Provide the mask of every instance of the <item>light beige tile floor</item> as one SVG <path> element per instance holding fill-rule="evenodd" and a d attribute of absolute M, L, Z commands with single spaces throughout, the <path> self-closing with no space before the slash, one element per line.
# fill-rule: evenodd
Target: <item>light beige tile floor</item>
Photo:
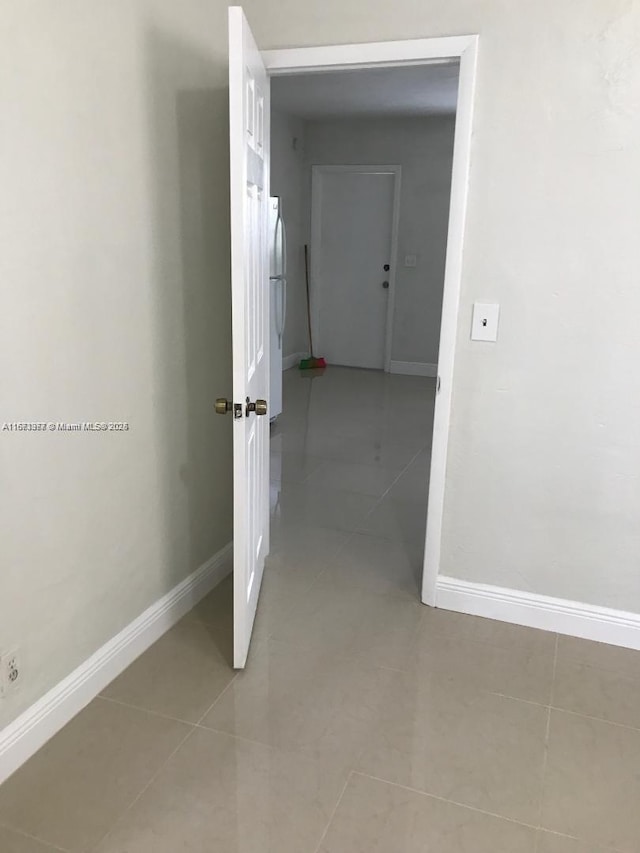
<path fill-rule="evenodd" d="M 231 670 L 232 578 L 226 580 L 123 674 L 0 789 L 0 853 L 428 853 L 640 853 L 640 653 L 423 607 L 419 595 L 434 387 L 432 380 L 332 368 L 312 381 L 292 370 L 285 375 L 285 413 L 273 430 L 272 541 L 248 665 L 240 675 Z"/>

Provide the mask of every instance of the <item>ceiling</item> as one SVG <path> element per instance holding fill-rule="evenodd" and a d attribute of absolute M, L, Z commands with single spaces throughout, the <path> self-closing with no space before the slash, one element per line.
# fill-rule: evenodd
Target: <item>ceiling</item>
<path fill-rule="evenodd" d="M 316 73 L 272 77 L 271 84 L 272 107 L 308 120 L 332 118 L 363 117 L 417 116 L 452 113 L 456 110 L 459 63 L 449 62 L 427 65 Z"/>

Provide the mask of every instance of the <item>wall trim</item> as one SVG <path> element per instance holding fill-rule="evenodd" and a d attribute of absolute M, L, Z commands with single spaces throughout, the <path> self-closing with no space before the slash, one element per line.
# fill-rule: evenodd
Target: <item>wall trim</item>
<path fill-rule="evenodd" d="M 393 374 L 414 375 L 430 377 L 436 377 L 438 365 L 433 363 L 410 362 L 391 360 L 389 370 L 389 372 Z"/>
<path fill-rule="evenodd" d="M 498 587 L 441 576 L 436 584 L 436 606 L 443 609 L 495 619 L 511 623 L 555 632 L 633 649 L 640 650 L 640 614 L 566 600 L 528 592 Z"/>
<path fill-rule="evenodd" d="M 297 366 L 301 359 L 306 358 L 308 354 L 301 352 L 295 352 L 287 356 L 284 356 L 282 360 L 282 368 L 283 372 L 287 370 Z"/>
<path fill-rule="evenodd" d="M 232 543 L 229 543 L 198 569 L 158 600 L 7 726 L 0 733 L 0 784 L 13 773 L 136 659 L 184 616 L 203 597 L 222 581 L 232 570 Z"/>

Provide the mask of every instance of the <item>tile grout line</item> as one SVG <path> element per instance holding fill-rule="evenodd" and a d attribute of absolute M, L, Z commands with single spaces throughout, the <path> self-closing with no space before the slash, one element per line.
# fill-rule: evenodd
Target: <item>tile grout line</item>
<path fill-rule="evenodd" d="M 126 808 L 116 818 L 113 824 L 101 838 L 90 849 L 92 853 L 97 850 L 102 844 L 112 833 L 130 812 L 149 789 L 167 766 L 171 760 L 193 734 L 196 727 L 189 723 L 190 728 L 184 737 L 168 756 L 158 769 L 152 776 L 147 783 Z"/>
<path fill-rule="evenodd" d="M 411 458 L 403 465 L 393 466 L 384 464 L 380 465 L 366 461 L 352 461 L 339 457 L 334 457 L 301 451 L 271 451 L 269 452 L 280 456 L 289 455 L 313 459 L 319 463 L 316 467 L 304 475 L 304 479 L 297 481 L 274 481 L 284 485 L 308 485 L 314 488 L 313 484 L 308 482 L 313 475 L 328 465 L 354 465 L 388 471 L 399 471 L 398 475 L 383 493 L 384 496 L 401 475 L 406 472 L 416 459 L 428 446 L 431 450 L 431 441 L 421 445 Z M 352 492 L 348 489 L 335 489 L 339 491 L 345 491 L 358 494 L 363 494 L 358 492 Z M 369 496 L 376 497 L 374 494 Z"/>
<path fill-rule="evenodd" d="M 349 783 L 354 775 L 365 777 L 384 784 L 410 791 L 415 794 L 475 812 L 537 831 L 543 828 L 507 816 L 481 809 L 459 801 L 451 799 L 367 773 L 351 769 L 349 773 L 341 792 L 328 820 L 322 836 L 314 853 L 318 853 L 343 798 Z M 193 730 L 197 729 L 226 737 L 273 751 L 293 753 L 302 757 L 307 757 L 305 753 L 293 748 L 287 748 L 281 745 L 276 745 L 212 727 L 206 726 L 201 723 L 187 723 Z M 191 730 L 176 748 L 164 764 L 121 816 L 117 819 L 116 823 L 101 840 L 101 842 L 111 833 L 117 824 L 151 785 L 173 756 L 193 733 Z M 580 838 L 548 830 L 544 830 L 564 838 L 581 841 Z M 123 703 L 119 703 L 136 710 L 146 710 Z M 162 715 L 166 719 L 182 722 L 184 721 Z M 614 853 L 616 848 L 607 848 Z M 60 853 L 67 853 L 67 851 L 60 849 Z"/>
<path fill-rule="evenodd" d="M 207 709 L 193 726 L 200 727 L 202 722 L 215 706 L 216 704 L 222 697 L 236 680 L 241 672 L 236 670 L 236 672 L 227 685 L 223 689 L 216 698 Z"/>
<path fill-rule="evenodd" d="M 547 710 L 569 715 L 583 719 L 590 720 L 623 729 L 636 732 L 640 732 L 640 726 L 633 726 L 604 718 L 576 711 L 552 704 L 545 703 L 506 694 L 491 690 L 487 690 L 479 687 L 479 691 L 513 701 L 536 706 Z"/>
<path fill-rule="evenodd" d="M 380 505 L 387 496 L 393 487 L 404 474 L 408 472 L 408 471 L 415 462 L 417 458 L 423 451 L 425 447 L 421 447 L 399 473 L 398 475 L 384 492 L 379 497 L 374 505 L 362 521 L 361 524 L 365 522 Z M 425 490 L 428 495 L 429 482 L 429 478 L 427 478 L 425 485 Z M 354 532 L 355 534 L 361 529 L 357 528 Z"/>
<path fill-rule="evenodd" d="M 535 826 L 501 814 L 492 812 L 444 797 L 357 770 L 352 769 L 349 773 L 336 804 L 333 809 L 317 848 L 313 853 L 318 853 L 337 811 L 352 777 L 357 775 L 412 792 L 418 795 L 433 799 L 486 815 L 490 817 L 526 827 L 536 831 L 541 830 L 542 826 Z M 115 700 L 109 700 L 130 708 L 160 716 L 165 719 L 183 723 L 190 726 L 192 730 L 198 729 L 271 750 L 292 752 L 303 757 L 307 754 L 296 749 L 289 749 L 282 746 L 272 744 L 209 726 L 203 725 L 201 721 L 197 723 L 187 723 L 177 718 L 169 717 Z M 110 834 L 118 823 L 146 791 L 173 756 L 193 733 L 191 730 L 158 771 L 123 814 L 117 819 L 116 823 L 101 840 L 101 842 Z M 517 699 L 513 701 L 521 701 L 527 704 L 532 704 L 541 707 L 546 707 L 551 711 L 551 706 L 541 706 L 537 703 Z M 576 840 L 581 840 L 576 837 L 554 832 L 555 835 Z M 228 689 L 236 678 L 234 678 L 220 695 Z M 505 696 L 502 698 L 513 699 L 513 697 Z M 201 720 L 207 715 L 207 711 Z"/>
<path fill-rule="evenodd" d="M 187 726 L 194 727 L 196 723 L 177 717 L 128 702 L 99 694 L 95 699 L 113 704 L 122 707 L 148 714 L 155 717 L 165 720 L 179 723 Z"/>
<path fill-rule="evenodd" d="M 536 831 L 539 830 L 537 826 L 512 818 L 492 812 L 467 804 L 409 786 L 396 782 L 390 781 L 380 777 L 357 770 L 352 772 L 353 774 L 368 778 L 383 784 L 390 785 L 411 792 L 420 796 L 429 798 L 465 809 L 497 819 L 501 820 Z"/>
<path fill-rule="evenodd" d="M 559 837 L 576 841 L 583 842 L 588 840 L 552 830 L 546 830 L 519 820 L 450 799 L 395 782 L 357 770 L 351 770 L 347 783 L 353 775 L 371 779 L 380 783 L 405 790 L 413 793 L 419 796 L 428 798 L 487 816 L 535 831 L 537 836 L 540 831 L 548 832 Z M 602 853 L 624 853 L 617 848 L 604 847 Z M 336 807 L 332 820 L 335 815 Z M 318 853 L 317 849 L 314 853 Z"/>
<path fill-rule="evenodd" d="M 357 536 L 369 536 L 372 538 L 382 538 L 386 541 L 395 542 L 395 540 L 384 537 L 376 537 L 372 534 L 364 530 L 362 526 L 371 515 L 377 510 L 393 487 L 404 474 L 408 471 L 425 448 L 421 447 L 398 473 L 396 477 L 387 488 L 380 496 L 370 495 L 365 496 L 376 498 L 376 502 L 355 527 L 348 531 L 341 531 L 347 533 L 347 539 L 334 553 L 331 558 L 333 560 L 337 558 Z M 312 589 L 320 578 L 330 570 L 331 566 L 327 566 L 314 577 L 308 591 Z M 336 489 L 335 491 L 345 491 L 351 494 L 363 494 L 361 493 Z M 427 479 L 426 488 L 428 493 L 428 481 Z M 327 528 L 338 530 L 340 528 Z"/>
<path fill-rule="evenodd" d="M 547 703 L 519 697 L 493 690 L 485 690 L 478 688 L 482 691 L 498 697 L 517 702 L 532 705 L 544 709 L 549 710 L 551 706 Z"/>
<path fill-rule="evenodd" d="M 540 799 L 538 813 L 538 830 L 536 833 L 534 853 L 538 853 L 540 832 L 543 828 L 542 824 L 544 801 L 544 796 L 548 758 L 552 708 L 555 694 L 555 684 L 559 643 L 559 635 L 556 634 L 555 641 L 551 685 L 549 699 L 549 705 L 547 709 L 547 716 L 542 767 L 540 781 Z"/>
<path fill-rule="evenodd" d="M 582 844 L 589 843 L 589 839 L 586 839 L 570 835 L 556 831 L 557 830 L 544 829 L 543 832 L 560 838 L 578 842 Z M 626 853 L 619 848 L 617 848 L 599 845 L 598 849 L 599 853 Z"/>
<path fill-rule="evenodd" d="M 523 698 L 494 690 L 478 687 L 479 692 L 505 699 L 511 701 L 526 704 L 545 709 L 550 712 L 555 711 L 584 719 L 602 723 L 635 732 L 640 732 L 640 727 L 630 725 L 583 713 L 551 704 Z M 160 718 L 195 728 L 217 731 L 201 724 L 202 719 L 208 714 L 240 674 L 238 671 L 201 718 L 196 722 L 173 716 L 141 706 L 99 694 L 95 698 Z M 413 671 L 365 660 L 356 655 L 340 656 L 339 661 L 349 661 L 363 665 L 371 669 L 395 672 L 404 675 L 411 675 Z M 295 645 L 290 641 L 276 638 L 269 634 L 264 640 L 271 640 L 285 646 Z M 314 648 L 309 645 L 308 649 Z"/>
<path fill-rule="evenodd" d="M 319 853 L 325 838 L 334 819 L 354 772 L 352 769 L 348 775 L 337 801 L 329 817 L 324 830 L 314 851 L 314 853 Z"/>
<path fill-rule="evenodd" d="M 40 837 L 31 834 L 21 829 L 18 829 L 10 825 L 0 821 L 0 829 L 7 829 L 12 833 L 20 837 L 32 840 L 50 849 L 56 853 L 70 853 L 70 851 Z"/>
<path fill-rule="evenodd" d="M 266 749 L 282 753 L 291 753 L 302 757 L 309 758 L 307 754 L 296 748 L 291 748 L 272 744 L 259 740 L 223 730 L 202 724 L 197 724 L 193 728 L 206 732 L 230 738 L 245 743 L 251 744 Z"/>
<path fill-rule="evenodd" d="M 379 495 L 369 495 L 361 492 L 357 492 L 347 489 L 337 489 L 325 488 L 325 490 L 373 498 L 375 499 L 375 503 L 356 526 L 350 530 L 342 532 L 348 533 L 348 539 L 339 550 L 342 550 L 354 536 L 360 533 L 366 533 L 361 526 L 380 505 L 400 478 L 408 471 L 415 462 L 417 458 L 425 449 L 425 445 L 417 450 L 408 462 L 403 467 L 398 469 L 398 474 L 386 489 Z M 325 459 L 322 463 L 330 462 L 336 464 L 351 464 L 343 460 L 339 460 Z M 312 472 L 310 472 L 301 483 L 289 485 L 309 485 L 308 480 Z M 362 467 L 380 467 L 384 468 L 386 466 L 375 466 L 364 463 L 356 463 L 364 465 Z M 425 490 L 428 490 L 428 479 L 425 485 Z M 330 529 L 340 530 L 340 528 L 327 528 Z M 280 483 L 281 487 L 287 483 Z"/>
<path fill-rule="evenodd" d="M 559 640 L 559 635 L 556 635 L 554 647 L 554 658 L 552 676 L 552 694 L 550 703 L 546 703 L 481 688 L 480 690 L 487 693 L 514 701 L 530 704 L 547 709 L 549 713 L 547 728 L 549 727 L 551 710 L 554 710 L 636 731 L 640 731 L 640 727 L 637 727 L 574 711 L 553 705 L 553 692 L 555 684 L 555 674 L 557 663 Z M 351 531 L 339 531 L 347 534 L 347 539 L 334 553 L 332 559 L 338 556 L 354 537 L 358 535 L 371 535 L 356 529 Z M 306 591 L 308 593 L 329 569 L 325 567 L 314 577 Z M 368 666 L 375 668 L 388 669 L 406 674 L 410 671 L 380 665 L 374 662 L 366 662 Z M 416 631 L 416 636 L 411 645 L 411 651 L 415 649 L 419 640 L 418 631 Z M 504 646 L 493 643 L 484 643 L 490 648 L 504 648 Z M 376 592 L 378 596 L 387 597 L 389 593 Z M 362 662 L 356 655 L 347 659 Z M 443 632 L 437 636 L 447 638 L 448 634 Z M 289 641 L 276 640 L 287 645 L 291 645 Z M 274 639 L 272 633 L 268 633 L 267 639 Z M 463 635 L 455 635 L 461 639 L 465 639 Z M 418 451 L 416 455 L 423 451 Z M 371 511 L 375 510 L 375 506 Z"/>
<path fill-rule="evenodd" d="M 582 713 L 561 707 L 551 706 L 551 710 L 557 712 L 566 714 L 583 719 L 589 720 L 618 728 L 640 733 L 640 727 L 617 722 L 604 718 Z"/>
<path fill-rule="evenodd" d="M 100 694 L 95 698 L 126 708 L 148 714 L 165 720 L 179 723 L 194 728 L 209 728 L 202 725 L 202 720 L 206 717 L 226 691 L 231 686 L 238 676 L 240 672 L 237 672 L 212 703 L 207 708 L 204 713 L 200 716 L 196 722 L 183 719 L 179 717 L 175 717 L 146 707 L 110 697 L 104 696 Z"/>
<path fill-rule="evenodd" d="M 309 585 L 304 590 L 304 594 L 307 595 L 314 587 L 319 579 L 329 567 L 325 568 L 326 569 L 321 569 L 314 577 L 309 580 Z M 296 609 L 296 603 L 292 602 L 290 606 L 284 610 L 283 617 L 284 621 L 288 615 Z M 266 641 L 273 639 L 273 632 L 269 630 L 266 636 Z M 347 534 L 347 541 L 351 541 L 350 540 L 352 534 L 345 531 L 339 531 Z M 331 559 L 338 554 L 342 546 L 340 546 L 335 553 L 331 558 Z M 331 528 L 327 528 L 325 529 L 331 530 Z M 347 545 L 346 541 L 344 544 Z"/>
<path fill-rule="evenodd" d="M 152 776 L 147 783 L 132 801 L 116 819 L 114 823 L 91 849 L 93 851 L 97 850 L 100 846 L 116 828 L 124 818 L 135 806 L 153 784 L 179 750 L 183 747 L 187 740 L 192 736 L 196 729 L 206 729 L 200 723 L 230 686 L 236 679 L 239 673 L 235 674 L 216 699 L 200 718 L 198 723 L 188 723 L 182 720 L 170 717 L 131 705 L 102 697 L 103 701 L 111 701 L 116 704 L 136 710 L 141 711 L 189 726 L 189 730 L 184 737 Z"/>

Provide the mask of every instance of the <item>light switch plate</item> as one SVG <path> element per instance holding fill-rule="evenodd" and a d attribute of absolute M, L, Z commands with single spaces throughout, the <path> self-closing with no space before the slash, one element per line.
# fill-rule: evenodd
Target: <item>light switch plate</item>
<path fill-rule="evenodd" d="M 414 254 L 405 255 L 404 262 L 404 266 L 414 268 L 417 266 L 417 256 Z"/>
<path fill-rule="evenodd" d="M 473 312 L 471 336 L 471 340 L 493 342 L 497 342 L 500 305 L 496 304 L 480 303 L 474 303 Z"/>

